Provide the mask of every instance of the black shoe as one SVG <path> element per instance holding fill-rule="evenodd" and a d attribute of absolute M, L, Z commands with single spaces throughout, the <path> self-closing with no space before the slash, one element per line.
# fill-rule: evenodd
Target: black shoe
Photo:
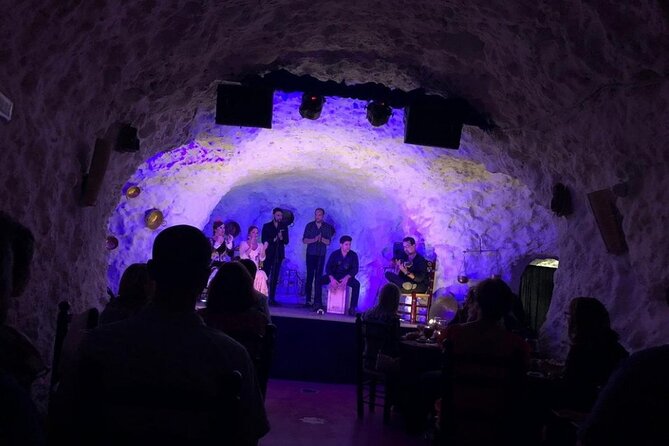
<path fill-rule="evenodd" d="M 324 306 L 321 304 L 314 304 L 312 307 L 312 311 L 315 312 L 320 312 L 318 311 L 324 312 L 325 310 Z"/>
<path fill-rule="evenodd" d="M 348 313 L 349 316 L 356 316 L 357 310 L 356 308 L 349 308 Z"/>
<path fill-rule="evenodd" d="M 306 302 L 303 306 L 306 308 L 310 308 L 309 309 L 313 308 L 314 304 L 310 302 Z"/>

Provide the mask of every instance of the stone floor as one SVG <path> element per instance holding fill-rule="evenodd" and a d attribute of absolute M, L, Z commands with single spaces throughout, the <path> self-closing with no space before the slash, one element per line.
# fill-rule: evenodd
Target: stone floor
<path fill-rule="evenodd" d="M 355 386 L 347 384 L 326 384 L 279 380 L 270 380 L 268 388 L 266 407 L 271 426 L 271 432 L 261 440 L 260 446 L 275 446 L 284 445 L 299 446 L 384 445 L 388 446 L 403 445 L 411 446 L 429 445 L 429 441 L 419 436 L 410 436 L 404 432 L 402 421 L 398 414 L 393 414 L 390 425 L 384 426 L 380 409 L 374 414 L 366 413 L 363 420 L 357 420 L 355 405 Z"/>

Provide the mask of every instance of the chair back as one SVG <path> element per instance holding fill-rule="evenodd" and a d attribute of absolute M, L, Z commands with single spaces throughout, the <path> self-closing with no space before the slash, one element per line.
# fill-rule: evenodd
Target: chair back
<path fill-rule="evenodd" d="M 58 305 L 58 311 L 52 363 L 52 371 L 50 383 L 50 391 L 52 396 L 55 391 L 63 373 L 71 365 L 84 332 L 84 330 L 95 328 L 98 324 L 99 318 L 99 311 L 95 308 L 88 309 L 85 312 L 73 315 L 70 311 L 70 304 L 66 301 L 61 301 Z"/>
<path fill-rule="evenodd" d="M 454 353 L 452 342 L 445 340 L 443 347 L 442 389 L 441 410 L 439 422 L 441 436 L 445 444 L 506 444 L 519 434 L 516 429 L 520 421 L 520 407 L 524 403 L 525 385 L 525 371 L 524 360 L 521 352 L 506 357 L 494 357 L 472 354 Z"/>
<path fill-rule="evenodd" d="M 378 354 L 381 353 L 391 356 L 397 356 L 399 353 L 399 332 L 400 328 L 399 319 L 389 323 L 377 321 L 363 320 L 360 314 L 356 314 L 356 335 L 358 355 L 358 361 L 362 369 L 371 370 L 375 370 Z"/>
<path fill-rule="evenodd" d="M 271 323 L 266 326 L 264 335 L 260 335 L 246 331 L 224 331 L 227 334 L 245 347 L 251 358 L 254 365 L 263 397 L 266 395 L 266 390 L 276 341 L 277 327 Z"/>

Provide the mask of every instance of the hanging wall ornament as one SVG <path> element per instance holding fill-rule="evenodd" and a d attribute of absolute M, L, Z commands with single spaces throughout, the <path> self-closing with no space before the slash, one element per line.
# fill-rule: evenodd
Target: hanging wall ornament
<path fill-rule="evenodd" d="M 127 198 L 135 198 L 140 195 L 141 191 L 140 187 L 135 185 L 130 187 L 126 190 L 126 194 Z"/>
<path fill-rule="evenodd" d="M 119 243 L 118 239 L 114 236 L 109 235 L 111 236 L 107 236 L 106 241 L 106 249 L 111 251 L 117 248 Z"/>
<path fill-rule="evenodd" d="M 467 268 L 466 261 L 467 251 L 463 251 L 463 255 L 462 264 L 459 272 L 457 278 L 458 283 L 463 284 L 465 284 L 469 282 L 469 277 L 468 277 L 466 272 Z"/>
<path fill-rule="evenodd" d="M 164 219 L 163 214 L 160 210 L 154 208 L 145 212 L 145 218 L 144 216 L 145 223 L 147 227 L 153 230 L 157 229 L 162 224 Z"/>

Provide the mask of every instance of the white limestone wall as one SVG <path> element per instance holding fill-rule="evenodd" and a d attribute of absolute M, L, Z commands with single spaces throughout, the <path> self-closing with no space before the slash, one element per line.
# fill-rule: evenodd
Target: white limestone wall
<path fill-rule="evenodd" d="M 554 349 L 564 345 L 562 310 L 572 296 L 584 293 L 600 296 L 612 311 L 612 321 L 632 350 L 668 341 L 667 317 L 666 172 L 667 73 L 669 49 L 666 10 L 653 0 L 630 3 L 607 1 L 430 2 L 372 1 L 355 4 L 288 0 L 215 2 L 186 1 L 80 2 L 1 0 L 0 9 L 0 90 L 15 102 L 13 121 L 0 123 L 0 205 L 32 228 L 38 237 L 34 277 L 23 299 L 15 303 L 9 318 L 35 340 L 45 354 L 50 355 L 57 301 L 69 298 L 77 309 L 100 304 L 107 284 L 108 255 L 103 243 L 120 201 L 122 187 L 154 154 L 195 141 L 201 129 L 193 117 L 213 108 L 213 82 L 280 67 L 337 81 L 360 82 L 375 81 L 406 89 L 418 87 L 465 96 L 499 123 L 500 131 L 490 135 L 470 128 L 456 159 L 512 179 L 535 194 L 527 201 L 548 205 L 552 183 L 563 180 L 574 192 L 576 211 L 572 218 L 556 220 L 560 261 L 554 302 L 546 327 Z M 604 253 L 584 197 L 588 192 L 617 183 L 619 171 L 640 171 L 640 190 L 619 202 L 631 251 L 616 258 Z M 139 127 L 143 150 L 137 154 L 114 154 L 96 208 L 78 208 L 77 198 L 94 141 L 121 119 Z M 472 191 L 472 200 L 491 203 L 494 195 Z M 412 216 L 422 215 L 423 204 L 404 204 Z M 183 196 L 193 193 L 184 185 Z M 197 222 L 205 222 L 205 210 Z"/>
<path fill-rule="evenodd" d="M 349 233 L 354 239 L 353 247 L 361 259 L 362 306 L 372 306 L 377 288 L 383 283 L 383 267 L 388 265 L 392 243 L 410 234 L 423 246 L 427 255 L 438 259 L 437 287 L 448 287 L 463 295 L 456 279 L 462 266 L 463 250 L 480 248 L 479 235 L 484 242 L 483 249 L 498 249 L 498 253 L 468 256 L 466 273 L 473 279 L 482 279 L 498 273 L 510 280 L 512 265 L 528 254 L 556 253 L 556 234 L 551 214 L 521 182 L 501 173 L 491 174 L 480 165 L 457 157 L 457 152 L 403 144 L 403 112 L 397 111 L 386 126 L 374 128 L 366 121 L 364 101 L 328 98 L 321 118 L 316 121 L 303 120 L 298 114 L 301 94 L 277 94 L 275 98 L 273 129 L 265 130 L 213 126 L 213 115 L 205 114 L 198 118 L 200 133 L 196 140 L 182 147 L 158 155 L 140 167 L 129 183 L 138 185 L 144 192 L 137 198 L 122 197 L 110 224 L 110 232 L 121 239 L 121 247 L 111 254 L 110 282 L 114 288 L 126 265 L 149 258 L 151 245 L 156 233 L 144 227 L 143 217 L 146 210 L 156 207 L 164 213 L 166 226 L 187 222 L 210 232 L 210 216 L 215 208 L 220 218 L 237 220 L 245 230 L 251 223 L 260 226 L 270 220 L 272 208 L 278 206 L 293 210 L 297 224 L 289 230 L 292 240 L 287 247 L 287 266 L 304 274 L 304 245 L 300 242 L 304 225 L 312 220 L 314 207 L 325 207 L 340 236 Z"/>

